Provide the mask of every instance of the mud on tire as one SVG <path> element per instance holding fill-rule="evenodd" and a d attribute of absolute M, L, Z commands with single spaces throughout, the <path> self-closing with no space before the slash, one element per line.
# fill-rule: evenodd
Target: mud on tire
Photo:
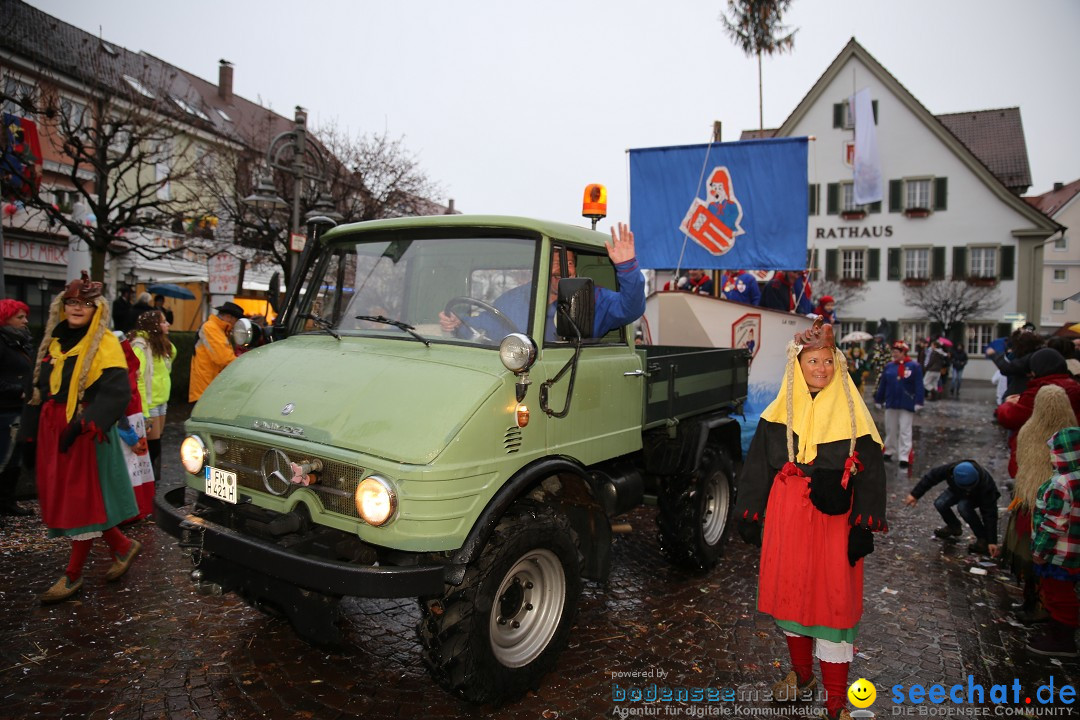
<path fill-rule="evenodd" d="M 543 675 L 553 668 L 568 639 L 582 587 L 580 572 L 581 562 L 577 537 L 566 518 L 550 507 L 529 504 L 513 507 L 499 523 L 479 557 L 468 568 L 461 586 L 447 588 L 444 597 L 422 601 L 418 633 L 424 652 L 424 661 L 434 679 L 445 689 L 473 703 L 503 703 L 537 687 Z"/>
<path fill-rule="evenodd" d="M 659 528 L 661 549 L 671 562 L 679 566 L 697 570 L 707 570 L 715 566 L 722 553 L 722 547 L 728 533 L 734 501 L 731 463 L 721 446 L 710 443 L 704 448 L 698 471 L 670 478 L 659 495 L 657 523 Z"/>

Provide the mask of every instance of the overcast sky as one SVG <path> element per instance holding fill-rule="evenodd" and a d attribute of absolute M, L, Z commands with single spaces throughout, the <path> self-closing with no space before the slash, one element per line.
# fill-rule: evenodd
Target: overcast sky
<path fill-rule="evenodd" d="M 171 4 L 137 0 L 32 0 L 31 5 L 132 51 L 144 51 L 216 83 L 219 58 L 235 64 L 234 92 L 291 118 L 294 105 L 308 107 L 311 127 L 334 122 L 355 134 L 386 131 L 402 140 L 432 178 L 463 212 L 525 215 L 579 224 L 582 189 L 590 181 L 608 185 L 610 221 L 628 217 L 627 148 L 708 142 L 714 119 L 723 122 L 724 141 L 758 126 L 757 64 L 730 43 L 719 20 L 724 0 L 547 0 L 529 3 L 506 0 L 409 1 L 325 0 L 188 0 Z M 903 0 L 794 0 L 786 21 L 797 30 L 794 52 L 764 60 L 765 126 L 779 126 L 852 36 L 934 114 L 1020 106 L 1033 177 L 1032 195 L 1080 177 L 1080 93 L 1075 92 L 1080 58 L 1080 3 L 1075 0 Z"/>

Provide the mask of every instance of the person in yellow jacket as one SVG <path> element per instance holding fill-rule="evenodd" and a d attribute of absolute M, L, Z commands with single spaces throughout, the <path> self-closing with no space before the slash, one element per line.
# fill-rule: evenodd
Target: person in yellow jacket
<path fill-rule="evenodd" d="M 216 376 L 230 363 L 237 358 L 230 338 L 230 334 L 235 323 L 244 316 L 244 311 L 240 306 L 232 302 L 227 302 L 215 309 L 218 314 L 209 318 L 200 329 L 191 364 L 189 390 L 189 402 L 196 402 Z"/>

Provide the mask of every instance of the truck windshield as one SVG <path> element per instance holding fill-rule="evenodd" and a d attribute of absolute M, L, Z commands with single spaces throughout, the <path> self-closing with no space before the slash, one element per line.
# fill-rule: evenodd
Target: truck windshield
<path fill-rule="evenodd" d="M 450 238 L 397 239 L 333 245 L 306 277 L 298 309 L 302 315 L 314 315 L 342 336 L 375 336 L 417 342 L 416 337 L 394 325 L 365 318 L 382 318 L 411 326 L 415 332 L 430 342 L 466 343 L 495 348 L 508 332 L 530 333 L 538 240 L 500 237 Z M 307 317 L 300 328 L 300 332 L 324 332 L 319 323 Z"/>

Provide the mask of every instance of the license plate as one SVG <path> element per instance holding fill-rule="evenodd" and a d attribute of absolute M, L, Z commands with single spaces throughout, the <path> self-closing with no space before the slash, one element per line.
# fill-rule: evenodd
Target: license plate
<path fill-rule="evenodd" d="M 205 470 L 205 491 L 207 495 L 232 504 L 237 504 L 237 477 L 236 473 L 209 466 Z"/>

